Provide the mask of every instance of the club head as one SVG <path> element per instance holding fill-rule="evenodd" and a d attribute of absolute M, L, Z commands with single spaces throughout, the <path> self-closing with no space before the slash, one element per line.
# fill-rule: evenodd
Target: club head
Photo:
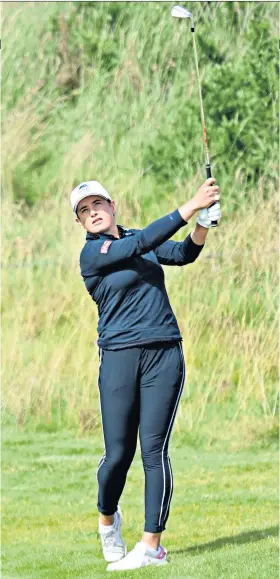
<path fill-rule="evenodd" d="M 194 19 L 192 13 L 187 9 L 186 8 L 179 5 L 175 5 L 177 6 L 173 6 L 171 10 L 171 15 L 176 18 L 185 19 L 190 18 L 191 20 L 193 28 L 194 26 Z"/>

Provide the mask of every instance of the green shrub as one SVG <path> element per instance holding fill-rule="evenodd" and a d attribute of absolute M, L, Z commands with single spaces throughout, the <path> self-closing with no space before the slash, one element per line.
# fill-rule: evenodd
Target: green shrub
<path fill-rule="evenodd" d="M 188 22 L 171 19 L 169 3 L 73 2 L 53 2 L 34 6 L 26 4 L 4 6 L 3 37 L 3 89 L 2 93 L 3 175 L 3 195 L 12 199 L 25 199 L 29 206 L 64 186 L 64 161 L 70 149 L 77 144 L 88 134 L 92 140 L 92 151 L 74 167 L 71 161 L 67 187 L 85 177 L 85 172 L 101 180 L 117 173 L 126 176 L 128 182 L 135 182 L 140 174 L 144 174 L 143 185 L 150 200 L 150 191 L 162 196 L 199 173 L 205 175 L 199 102 L 191 35 Z M 259 180 L 263 178 L 263 193 L 268 196 L 267 182 L 278 178 L 277 89 L 277 58 L 276 3 L 196 3 L 188 5 L 195 15 L 197 44 L 207 128 L 213 172 L 224 191 L 224 196 L 238 201 L 241 187 L 249 197 Z M 19 116 L 26 114 L 26 123 L 19 123 Z M 18 127 L 14 135 L 10 131 L 11 126 Z M 15 146 L 15 138 L 21 141 Z"/>

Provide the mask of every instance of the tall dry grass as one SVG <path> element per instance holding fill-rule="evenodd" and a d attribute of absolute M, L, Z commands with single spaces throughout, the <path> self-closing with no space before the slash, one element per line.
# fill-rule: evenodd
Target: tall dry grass
<path fill-rule="evenodd" d="M 118 222 L 128 226 L 142 227 L 179 206 L 192 195 L 204 179 L 203 167 L 196 171 L 202 151 L 199 109 L 189 107 L 197 99 L 193 60 L 185 58 L 191 39 L 186 39 L 185 29 L 172 22 L 162 3 L 155 3 L 159 18 L 157 30 L 148 31 L 146 24 L 153 16 L 155 8 L 149 3 L 144 7 L 124 5 L 126 28 L 121 29 L 115 69 L 110 73 L 104 69 L 108 45 L 115 37 L 105 23 L 109 3 L 101 3 L 96 22 L 103 23 L 98 58 L 86 65 L 89 39 L 79 36 L 81 56 L 80 86 L 71 93 L 61 86 L 61 67 L 67 57 L 74 67 L 73 45 L 77 28 L 72 24 L 67 37 L 66 26 L 77 9 L 77 3 L 47 3 L 42 14 L 40 4 L 18 2 L 5 7 L 3 30 L 6 49 L 3 53 L 2 183 L 4 193 L 2 209 L 2 254 L 3 402 L 4 420 L 29 428 L 57 428 L 70 425 L 82 430 L 100 427 L 97 381 L 96 310 L 83 285 L 78 266 L 79 253 L 84 241 L 84 232 L 75 225 L 69 206 L 68 195 L 74 185 L 85 179 L 96 178 L 103 182 L 118 202 Z M 193 442 L 203 434 L 211 444 L 217 438 L 251 441 L 272 430 L 277 411 L 277 352 L 278 244 L 275 143 L 270 134 L 250 152 L 265 157 L 265 168 L 256 187 L 248 185 L 242 166 L 232 175 L 222 168 L 228 151 L 216 126 L 210 142 L 222 195 L 223 219 L 219 228 L 209 233 L 206 246 L 196 263 L 184 268 L 165 268 L 168 292 L 183 335 L 187 370 L 186 384 L 176 423 L 180 441 L 191 436 Z M 210 16 L 217 50 L 233 63 L 245 58 L 248 26 L 259 9 L 256 3 L 247 3 L 235 28 L 227 6 L 217 2 L 214 10 L 201 3 L 194 8 L 204 31 Z M 155 146 L 154 163 L 160 160 L 159 133 L 170 141 L 170 158 L 175 150 L 179 104 L 187 111 L 185 147 L 179 151 L 176 173 L 172 174 L 173 189 L 161 191 L 156 172 L 146 161 L 148 146 Z M 254 120 L 259 120 L 257 95 L 253 95 L 251 117 L 246 117 L 239 130 L 248 123 L 256 135 Z M 275 35 L 275 7 L 270 5 L 265 9 L 273 46 Z M 202 77 L 213 78 L 213 64 L 208 57 L 201 66 Z M 88 23 L 84 8 L 79 14 L 81 30 L 87 30 Z M 271 74 L 271 108 L 275 112 L 277 99 Z M 63 44 L 64 58 L 52 39 L 58 37 Z M 53 32 L 55 23 L 64 21 L 64 31 Z M 183 230 L 175 238 L 182 239 Z M 150 50 L 151 32 L 154 40 Z"/>
<path fill-rule="evenodd" d="M 220 415 L 221 422 L 235 428 L 241 421 L 248 434 L 258 424 L 261 429 L 270 427 L 276 414 L 277 386 L 277 212 L 276 195 L 272 193 L 270 201 L 248 205 L 229 220 L 224 206 L 225 220 L 216 231 L 210 231 L 205 248 L 196 263 L 183 268 L 165 268 L 167 286 L 171 302 L 183 335 L 187 374 L 184 394 L 178 415 L 176 428 L 181 435 L 199 431 L 205 423 Z M 24 425 L 57 427 L 75 425 L 83 429 L 99 427 L 99 412 L 97 383 L 98 359 L 96 341 L 97 311 L 82 283 L 78 263 L 79 253 L 84 241 L 84 231 L 76 225 L 66 199 L 58 199 L 39 205 L 26 215 L 24 205 L 8 203 L 3 204 L 3 220 L 5 224 L 5 238 L 3 250 L 3 291 L 2 308 L 4 377 L 3 384 L 4 416 Z M 124 202 L 120 196 L 119 222 L 129 226 L 137 226 L 141 220 Z M 174 201 L 175 194 L 168 200 L 165 214 L 180 204 Z M 175 238 L 182 238 L 183 230 Z M 179 192 L 180 202 L 184 196 Z"/>

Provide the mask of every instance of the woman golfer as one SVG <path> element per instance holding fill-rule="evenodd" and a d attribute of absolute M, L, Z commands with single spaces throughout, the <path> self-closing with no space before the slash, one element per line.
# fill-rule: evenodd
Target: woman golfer
<path fill-rule="evenodd" d="M 182 266 L 195 261 L 202 249 L 212 221 L 219 221 L 221 216 L 219 203 L 212 203 L 219 200 L 219 189 L 211 177 L 200 187 L 194 197 L 177 209 L 153 222 L 142 230 L 128 229 L 116 224 L 116 203 L 100 183 L 93 181 L 82 183 L 71 192 L 71 205 L 76 215 L 76 221 L 86 229 L 86 242 L 80 257 L 81 273 L 88 291 L 98 308 L 99 360 L 99 389 L 105 449 L 97 470 L 99 527 L 104 557 L 108 563 L 108 571 L 134 569 L 148 565 L 167 564 L 166 551 L 160 544 L 161 534 L 165 529 L 169 513 L 173 487 L 172 471 L 168 451 L 170 437 L 183 387 L 185 375 L 182 339 L 165 287 L 163 265 Z M 136 449 L 138 429 L 145 477 L 145 523 L 143 537 L 128 554 L 121 534 L 122 516 L 118 505 Z M 199 210 L 195 228 L 182 242 L 168 241 L 173 236 Z"/>

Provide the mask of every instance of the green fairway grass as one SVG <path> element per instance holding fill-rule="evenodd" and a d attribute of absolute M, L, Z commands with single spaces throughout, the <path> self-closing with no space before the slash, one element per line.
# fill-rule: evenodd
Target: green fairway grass
<path fill-rule="evenodd" d="M 174 477 L 174 492 L 169 520 L 161 541 L 167 549 L 170 564 L 163 568 L 147 568 L 131 572 L 119 572 L 118 577 L 140 577 L 201 579 L 271 579 L 278 577 L 277 550 L 277 452 L 271 449 L 231 453 L 213 450 L 209 452 L 185 446 L 170 451 Z M 3 579 L 25 578 L 52 579 L 96 579 L 108 576 L 97 532 L 96 492 L 96 468 L 103 450 L 101 437 L 92 436 L 77 437 L 72 432 L 46 433 L 27 433 L 6 429 L 3 433 L 3 534 L 2 539 Z M 143 527 L 144 480 L 140 454 L 138 450 L 130 471 L 121 501 L 124 518 L 123 535 L 129 549 L 140 539 Z"/>

